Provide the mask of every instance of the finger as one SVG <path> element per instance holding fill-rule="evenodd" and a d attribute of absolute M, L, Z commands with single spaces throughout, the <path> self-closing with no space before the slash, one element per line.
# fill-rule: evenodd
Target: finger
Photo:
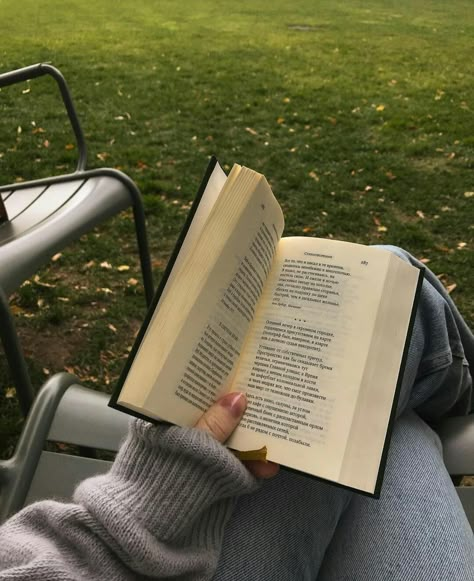
<path fill-rule="evenodd" d="M 245 411 L 247 404 L 247 400 L 245 394 L 241 392 L 232 392 L 222 397 L 206 411 L 197 423 L 195 427 L 208 432 L 221 443 L 225 442 L 235 429 L 239 423 Z"/>
<path fill-rule="evenodd" d="M 244 462 L 244 463 L 247 468 L 255 477 L 265 479 L 271 478 L 275 476 L 279 471 L 280 465 L 272 462 L 266 462 L 253 460 Z"/>

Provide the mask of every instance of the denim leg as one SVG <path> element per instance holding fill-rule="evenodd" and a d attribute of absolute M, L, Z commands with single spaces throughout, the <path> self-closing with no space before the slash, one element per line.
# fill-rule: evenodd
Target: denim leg
<path fill-rule="evenodd" d="M 334 534 L 340 517 L 352 496 L 349 491 L 319 482 L 306 476 L 282 470 L 275 478 L 264 482 L 260 490 L 253 494 L 240 499 L 225 532 L 224 542 L 215 581 L 313 581 L 326 550 Z"/>
<path fill-rule="evenodd" d="M 406 409 L 414 409 L 427 421 L 435 421 L 446 415 L 465 415 L 472 407 L 472 376 L 474 376 L 474 337 L 459 313 L 447 292 L 434 274 L 426 268 L 402 384 L 398 407 L 398 416 Z M 381 248 L 388 249 L 407 261 L 417 266 L 424 266 L 406 252 L 398 248 L 386 246 Z"/>
<path fill-rule="evenodd" d="M 382 494 L 379 501 L 355 494 L 339 523 L 320 570 L 317 581 L 369 581 L 376 580 L 405 581 L 472 581 L 474 577 L 474 537 L 450 478 L 444 466 L 440 442 L 435 433 L 412 411 L 407 411 L 396 421 L 387 463 Z"/>
<path fill-rule="evenodd" d="M 275 478 L 264 483 L 257 493 L 240 499 L 226 531 L 221 557 L 215 579 L 221 581 L 240 579 L 260 581 L 315 580 L 324 560 L 325 579 L 357 579 L 351 575 L 357 562 L 366 563 L 367 571 L 372 563 L 367 554 L 378 538 L 383 539 L 382 548 L 395 564 L 398 554 L 403 555 L 405 568 L 409 568 L 414 558 L 425 564 L 431 574 L 419 579 L 436 579 L 428 563 L 438 563 L 438 545 L 453 547 L 447 552 L 459 559 L 461 571 L 468 571 L 472 564 L 465 556 L 470 531 L 465 529 L 466 519 L 443 463 L 437 439 L 428 427 L 409 410 L 414 409 L 427 420 L 435 420 L 443 415 L 466 413 L 471 403 L 472 382 L 467 359 L 474 365 L 474 340 L 448 296 L 428 270 L 419 304 L 400 396 L 398 413 L 403 415 L 395 422 L 393 443 L 389 454 L 389 462 L 380 500 L 373 500 L 298 474 L 282 472 Z M 351 553 L 352 559 L 342 559 L 342 548 L 353 541 L 355 546 L 359 537 L 367 543 L 364 551 Z M 413 537 L 404 533 L 410 523 L 416 528 L 418 548 L 412 549 Z M 362 513 L 360 507 L 366 507 L 366 522 L 358 516 L 349 518 L 353 508 Z M 334 567 L 337 559 L 342 560 L 337 575 L 329 576 L 329 566 Z M 415 259 L 396 248 L 389 248 L 405 259 L 416 264 Z M 391 575 L 375 574 L 365 579 L 392 579 Z M 376 528 L 370 528 L 372 522 L 385 530 L 385 536 Z M 338 544 L 338 538 L 344 539 L 345 545 Z M 423 560 L 418 554 L 423 550 Z"/>

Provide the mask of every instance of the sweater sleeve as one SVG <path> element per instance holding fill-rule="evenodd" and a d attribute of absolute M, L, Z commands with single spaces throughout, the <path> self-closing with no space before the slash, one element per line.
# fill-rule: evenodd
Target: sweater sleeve
<path fill-rule="evenodd" d="M 211 578 L 216 568 L 226 523 L 229 519 L 237 497 L 255 490 L 258 484 L 247 470 L 227 449 L 203 431 L 172 426 L 153 426 L 145 422 L 133 420 L 127 439 L 121 448 L 111 469 L 107 474 L 91 478 L 81 483 L 75 492 L 73 504 L 44 501 L 28 506 L 0 527 L 0 579 L 51 581 L 62 579 L 113 580 L 148 578 L 172 578 L 178 580 L 206 580 Z"/>

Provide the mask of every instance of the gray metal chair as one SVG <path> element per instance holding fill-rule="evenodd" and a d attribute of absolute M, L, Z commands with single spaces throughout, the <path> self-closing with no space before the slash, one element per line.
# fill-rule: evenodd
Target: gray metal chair
<path fill-rule="evenodd" d="M 143 208 L 140 192 L 132 180 L 122 172 L 109 168 L 86 170 L 87 149 L 83 133 L 65 80 L 59 70 L 48 64 L 37 64 L 0 75 L 0 88 L 48 74 L 57 82 L 77 142 L 78 158 L 76 170 L 70 174 L 16 184 L 0 186 L 0 192 L 10 220 L 0 225 L 0 336 L 23 413 L 27 413 L 33 401 L 34 393 L 21 348 L 16 335 L 14 322 L 6 297 L 28 278 L 56 252 L 100 223 L 129 207 L 133 208 L 137 241 L 147 304 L 151 302 L 153 295 L 153 284 Z"/>
<path fill-rule="evenodd" d="M 75 456 L 43 450 L 45 441 L 63 442 L 89 448 L 116 451 L 126 434 L 129 419 L 127 415 L 107 407 L 109 396 L 80 386 L 74 376 L 64 373 L 52 377 L 40 391 L 28 418 L 14 455 L 11 459 L 0 463 L 0 523 L 9 516 L 35 500 L 53 497 L 69 501 L 76 484 L 86 477 L 105 472 L 110 467 L 111 462 L 80 456 Z M 442 439 L 446 464 L 451 475 L 474 474 L 474 415 L 446 419 L 440 426 L 438 431 Z M 474 529 L 474 486 L 457 486 L 457 490 L 472 528 Z"/>

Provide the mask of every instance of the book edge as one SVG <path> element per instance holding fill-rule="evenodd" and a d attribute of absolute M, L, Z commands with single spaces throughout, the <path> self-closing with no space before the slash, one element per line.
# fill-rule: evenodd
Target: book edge
<path fill-rule="evenodd" d="M 146 315 L 135 340 L 130 353 L 109 401 L 108 406 L 136 417 L 150 421 L 156 421 L 143 414 L 134 411 L 125 406 L 118 404 L 117 402 L 126 379 L 150 323 L 159 301 L 173 268 L 202 198 L 210 178 L 218 162 L 216 157 L 212 155 L 200 185 L 198 191 L 171 255 L 150 306 L 148 307 Z"/>
<path fill-rule="evenodd" d="M 383 448 L 380 460 L 378 473 L 373 494 L 368 494 L 377 499 L 380 497 L 386 465 L 389 447 L 393 430 L 399 398 L 411 340 L 414 325 L 422 287 L 425 270 L 424 268 L 413 265 L 414 267 L 419 269 L 418 279 L 409 323 L 396 386 L 389 419 Z"/>

